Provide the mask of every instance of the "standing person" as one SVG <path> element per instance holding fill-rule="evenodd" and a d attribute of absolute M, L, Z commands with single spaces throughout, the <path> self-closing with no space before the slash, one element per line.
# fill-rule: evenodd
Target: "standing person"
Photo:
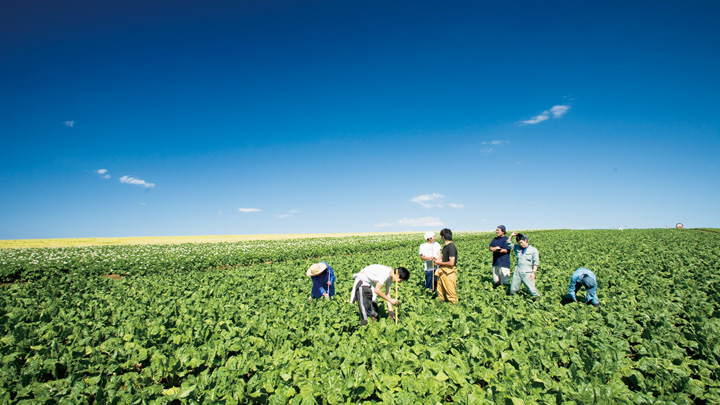
<path fill-rule="evenodd" d="M 393 311 L 392 305 L 399 305 L 399 301 L 391 297 L 390 292 L 390 288 L 393 282 L 402 282 L 408 280 L 409 276 L 409 271 L 403 267 L 399 267 L 395 269 L 383 265 L 375 264 L 363 268 L 359 273 L 352 275 L 355 279 L 350 301 L 352 303 L 357 301 L 359 309 L 359 314 L 362 325 L 366 325 L 369 317 L 376 321 L 379 315 L 377 303 L 377 296 L 381 297 L 387 301 L 389 316 L 391 319 L 395 319 L 395 315 Z"/>
<path fill-rule="evenodd" d="M 452 241 L 452 233 L 450 229 L 445 228 L 439 232 L 445 246 L 442 251 L 442 260 L 435 259 L 435 263 L 438 267 L 435 274 L 438 276 L 437 283 L 437 290 L 439 299 L 444 302 L 449 301 L 455 304 L 459 301 L 456 292 L 457 276 L 456 278 L 458 253 L 456 247 Z"/>
<path fill-rule="evenodd" d="M 489 250 L 493 252 L 492 273 L 492 277 L 494 286 L 505 285 L 509 285 L 510 269 L 510 248 L 506 234 L 506 227 L 503 225 L 499 225 L 496 229 L 496 237 L 489 243 Z"/>
<path fill-rule="evenodd" d="M 434 291 L 437 285 L 434 273 L 438 267 L 434 264 L 434 260 L 440 258 L 441 248 L 440 244 L 435 241 L 435 235 L 433 231 L 429 231 L 424 234 L 426 242 L 420 245 L 419 252 L 420 257 L 423 262 L 425 274 L 425 288 Z"/>
<path fill-rule="evenodd" d="M 310 297 L 309 299 L 318 298 L 324 298 L 329 300 L 331 297 L 335 295 L 335 278 L 334 271 L 331 266 L 324 262 L 320 262 L 312 265 L 307 271 L 306 275 L 311 277 L 313 284 Z"/>
<path fill-rule="evenodd" d="M 565 297 L 565 303 L 570 302 L 577 302 L 576 291 L 579 291 L 583 286 L 586 290 L 585 304 L 591 304 L 596 308 L 600 307 L 599 301 L 597 297 L 597 279 L 595 274 L 589 269 L 581 267 L 574 271 L 571 277 L 568 293 Z"/>
<path fill-rule="evenodd" d="M 540 296 L 536 288 L 535 283 L 536 274 L 539 264 L 539 253 L 536 248 L 528 244 L 528 240 L 527 236 L 513 232 L 508 240 L 508 244 L 511 250 L 515 252 L 517 257 L 517 263 L 513 275 L 510 290 L 511 295 L 516 294 L 520 288 L 521 284 L 525 284 L 528 290 L 533 297 L 533 301 L 539 300 Z M 512 237 L 516 236 L 517 244 L 512 243 Z"/>

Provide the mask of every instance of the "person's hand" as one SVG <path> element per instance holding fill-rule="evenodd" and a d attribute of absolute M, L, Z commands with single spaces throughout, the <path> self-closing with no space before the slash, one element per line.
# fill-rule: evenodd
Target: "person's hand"
<path fill-rule="evenodd" d="M 328 281 L 327 284 L 329 286 L 331 286 L 332 282 L 330 281 Z"/>
<path fill-rule="evenodd" d="M 536 278 L 536 274 L 534 271 L 532 274 L 531 272 L 530 279 L 534 282 Z"/>
<path fill-rule="evenodd" d="M 393 311 L 389 311 L 389 318 L 395 320 L 396 320 L 396 317 L 394 312 Z"/>
<path fill-rule="evenodd" d="M 323 294 L 323 296 L 324 298 L 329 300 L 329 295 L 327 292 Z"/>
<path fill-rule="evenodd" d="M 399 301 L 396 299 L 392 299 L 392 297 L 389 301 L 391 304 L 396 306 L 399 305 Z"/>

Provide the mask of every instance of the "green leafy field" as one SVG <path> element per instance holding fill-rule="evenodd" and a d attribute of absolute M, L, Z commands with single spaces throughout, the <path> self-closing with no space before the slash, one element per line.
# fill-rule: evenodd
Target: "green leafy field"
<path fill-rule="evenodd" d="M 422 288 L 421 264 L 417 254 L 422 235 L 340 238 L 321 240 L 118 247 L 0 250 L 0 275 L 6 283 L 0 289 L 0 403 L 355 403 L 359 402 L 414 403 L 720 403 L 720 318 L 720 233 L 672 229 L 609 231 L 530 231 L 530 243 L 540 250 L 541 262 L 537 285 L 543 299 L 533 304 L 524 290 L 516 296 L 506 296 L 506 290 L 491 288 L 489 233 L 466 233 L 455 238 L 459 250 L 458 305 L 441 304 Z M 409 267 L 412 279 L 400 286 L 399 325 L 386 319 L 360 328 L 356 306 L 347 302 L 353 273 L 372 263 Z M 559 305 L 573 269 L 583 266 L 593 269 L 599 277 L 600 310 L 581 304 Z M 336 269 L 338 294 L 333 301 L 307 300 L 311 284 L 304 272 L 311 263 L 324 260 Z M 104 277 L 112 272 L 122 279 Z"/>

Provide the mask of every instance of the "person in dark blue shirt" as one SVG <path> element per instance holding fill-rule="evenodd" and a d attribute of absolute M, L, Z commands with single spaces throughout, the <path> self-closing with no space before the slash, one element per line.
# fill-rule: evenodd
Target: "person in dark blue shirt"
<path fill-rule="evenodd" d="M 331 297 L 335 295 L 335 276 L 334 271 L 331 266 L 324 262 L 320 262 L 312 265 L 307 271 L 306 275 L 311 277 L 313 284 L 310 299 L 315 298 L 324 298 L 329 300 Z"/>
<path fill-rule="evenodd" d="M 496 236 L 490 243 L 489 250 L 493 252 L 492 273 L 493 283 L 495 287 L 502 285 L 510 285 L 510 248 L 508 244 L 508 239 L 506 235 L 506 229 L 504 225 L 499 225 L 496 229 Z"/>
<path fill-rule="evenodd" d="M 583 286 L 586 290 L 586 296 L 585 300 L 586 304 L 592 304 L 594 307 L 599 308 L 599 301 L 597 297 L 597 279 L 595 274 L 590 269 L 580 267 L 574 272 L 571 277 L 568 293 L 564 298 L 564 303 L 577 302 L 576 291 L 579 291 Z"/>

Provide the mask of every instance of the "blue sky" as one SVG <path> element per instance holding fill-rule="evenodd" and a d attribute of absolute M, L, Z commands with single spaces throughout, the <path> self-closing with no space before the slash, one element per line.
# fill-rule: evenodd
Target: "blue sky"
<path fill-rule="evenodd" d="M 0 5 L 0 132 L 0 239 L 244 234 L 456 230 L 491 230 L 501 223 L 512 229 L 567 228 L 656 228 L 683 223 L 689 227 L 719 227 L 720 153 L 720 1 L 510 1 L 386 1 L 20 1 Z"/>

